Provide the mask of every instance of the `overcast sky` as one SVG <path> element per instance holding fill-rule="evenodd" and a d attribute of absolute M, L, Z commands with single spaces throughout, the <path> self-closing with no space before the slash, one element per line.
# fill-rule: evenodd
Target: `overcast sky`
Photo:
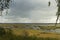
<path fill-rule="evenodd" d="M 0 16 L 0 23 L 55 23 L 56 17 L 56 15 L 57 9 L 55 0 L 50 0 L 51 1 L 51 5 L 52 6 L 48 7 L 48 2 L 49 0 L 14 0 L 10 7 L 8 15 L 5 15 L 5 11 L 3 12 L 3 16 Z"/>

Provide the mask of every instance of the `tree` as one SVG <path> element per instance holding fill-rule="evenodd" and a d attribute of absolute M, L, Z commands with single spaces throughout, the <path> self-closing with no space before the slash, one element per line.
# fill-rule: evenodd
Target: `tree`
<path fill-rule="evenodd" d="M 57 16 L 56 22 L 55 25 L 56 27 L 60 14 L 60 0 L 55 0 L 57 4 L 58 9 L 56 14 Z M 50 4 L 50 0 L 48 3 L 49 5 L 47 6 L 50 6 L 51 2 Z"/>
<path fill-rule="evenodd" d="M 3 11 L 6 9 L 7 10 L 6 12 L 6 14 L 8 10 L 7 9 L 9 9 L 10 2 L 12 2 L 12 0 L 0 0 L 0 15 L 1 13 L 0 17 L 1 16 Z"/>

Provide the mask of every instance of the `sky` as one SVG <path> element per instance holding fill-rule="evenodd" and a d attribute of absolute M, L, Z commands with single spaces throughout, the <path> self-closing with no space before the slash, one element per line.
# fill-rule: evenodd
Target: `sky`
<path fill-rule="evenodd" d="M 0 23 L 55 23 L 56 19 L 57 8 L 57 4 L 56 4 L 55 0 L 13 0 L 13 1 L 10 5 L 10 9 L 8 9 L 8 13 L 7 16 L 5 12 L 6 10 L 3 11 L 3 15 L 1 16 L 0 17 Z M 51 5 L 52 6 L 48 7 L 48 2 L 51 1 Z M 58 20 L 58 22 L 59 22 L 59 21 Z"/>

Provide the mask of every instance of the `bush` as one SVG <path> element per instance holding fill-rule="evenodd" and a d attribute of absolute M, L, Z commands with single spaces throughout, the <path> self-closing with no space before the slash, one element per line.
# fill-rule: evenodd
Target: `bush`
<path fill-rule="evenodd" d="M 0 27 L 0 35 L 1 37 L 6 34 L 6 33 L 4 28 Z"/>

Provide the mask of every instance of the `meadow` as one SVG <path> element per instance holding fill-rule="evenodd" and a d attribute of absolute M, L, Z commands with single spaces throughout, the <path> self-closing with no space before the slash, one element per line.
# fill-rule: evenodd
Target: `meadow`
<path fill-rule="evenodd" d="M 35 30 L 35 29 L 32 29 L 29 27 L 30 29 L 27 29 L 24 27 L 22 28 L 21 26 L 25 26 L 25 24 L 24 25 L 17 25 L 20 26 L 20 27 L 17 28 L 17 27 L 14 28 L 4 28 L 4 27 L 8 27 L 8 25 L 7 24 L 2 25 L 0 24 L 1 27 L 0 27 L 0 40 L 60 40 L 60 33 L 54 33 L 54 32 L 46 32 L 42 30 Z M 9 27 L 12 26 L 12 24 L 9 24 Z M 15 24 L 13 26 L 16 26 Z M 4 25 L 5 25 L 5 26 Z M 4 26 L 4 27 L 3 27 Z M 25 28 L 25 29 L 24 28 Z"/>

